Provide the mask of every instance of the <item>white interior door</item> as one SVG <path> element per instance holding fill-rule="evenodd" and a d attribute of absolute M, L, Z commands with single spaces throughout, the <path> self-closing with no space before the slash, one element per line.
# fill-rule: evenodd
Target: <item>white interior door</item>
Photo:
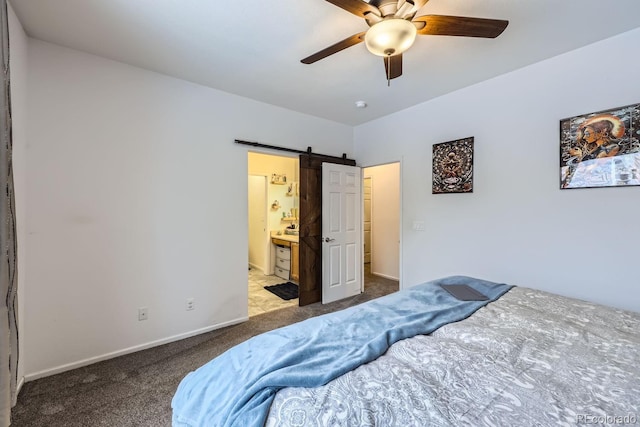
<path fill-rule="evenodd" d="M 249 240 L 248 244 L 249 252 L 248 256 L 249 260 L 249 265 L 253 268 L 257 268 L 267 275 L 267 254 L 265 240 L 266 242 L 266 208 L 267 204 L 266 197 L 266 177 L 257 175 L 249 175 L 248 196 L 248 230 Z"/>
<path fill-rule="evenodd" d="M 327 303 L 361 293 L 362 283 L 362 216 L 361 171 L 359 167 L 327 163 L 323 163 L 322 176 L 322 254 L 323 261 L 322 302 Z"/>

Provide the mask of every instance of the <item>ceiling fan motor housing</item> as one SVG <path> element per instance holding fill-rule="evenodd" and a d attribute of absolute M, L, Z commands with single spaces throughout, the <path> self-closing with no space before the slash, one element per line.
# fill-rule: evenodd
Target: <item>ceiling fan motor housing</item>
<path fill-rule="evenodd" d="M 392 16 L 395 15 L 399 8 L 399 3 L 408 3 L 405 1 L 399 2 L 396 0 L 370 0 L 369 4 L 379 9 L 382 17 Z"/>

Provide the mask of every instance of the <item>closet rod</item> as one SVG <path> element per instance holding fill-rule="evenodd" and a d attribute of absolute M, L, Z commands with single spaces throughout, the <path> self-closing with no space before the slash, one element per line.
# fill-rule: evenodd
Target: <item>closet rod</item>
<path fill-rule="evenodd" d="M 240 140 L 236 139 L 234 142 L 243 145 L 247 145 L 255 147 L 265 148 L 301 154 L 315 155 L 324 157 L 341 159 L 346 160 L 347 158 L 346 153 L 343 153 L 341 157 L 332 156 L 315 153 L 312 153 L 312 148 L 308 147 L 306 151 L 299 150 L 285 147 L 281 147 L 272 145 L 264 144 L 256 142 Z"/>

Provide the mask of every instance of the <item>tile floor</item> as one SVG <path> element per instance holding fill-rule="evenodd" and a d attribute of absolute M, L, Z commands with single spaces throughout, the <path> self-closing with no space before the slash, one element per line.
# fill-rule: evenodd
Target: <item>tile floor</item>
<path fill-rule="evenodd" d="M 252 268 L 248 273 L 249 298 L 248 309 L 250 318 L 252 316 L 283 308 L 298 305 L 298 299 L 284 300 L 263 288 L 265 286 L 287 282 L 287 281 L 274 275 L 266 276 L 258 269 Z"/>
<path fill-rule="evenodd" d="M 272 285 L 286 282 L 287 281 L 274 275 L 269 276 L 262 274 L 261 270 L 253 268 L 248 273 L 249 298 L 248 309 L 250 317 L 282 308 L 298 305 L 298 299 L 288 300 L 290 301 L 283 300 L 262 287 L 268 285 Z M 364 264 L 364 280 L 365 292 L 375 292 L 375 288 L 379 285 L 385 289 L 391 287 L 394 291 L 398 290 L 399 282 L 371 274 L 370 264 Z"/>

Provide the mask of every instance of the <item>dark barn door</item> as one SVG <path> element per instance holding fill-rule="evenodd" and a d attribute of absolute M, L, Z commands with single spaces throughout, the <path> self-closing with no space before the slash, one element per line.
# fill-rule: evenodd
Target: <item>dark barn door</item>
<path fill-rule="evenodd" d="M 322 297 L 322 170 L 322 162 L 356 166 L 355 160 L 344 158 L 311 154 L 300 154 L 299 173 L 300 214 L 299 247 L 300 254 L 299 265 L 300 270 L 299 285 L 299 305 L 302 306 L 321 301 Z"/>

